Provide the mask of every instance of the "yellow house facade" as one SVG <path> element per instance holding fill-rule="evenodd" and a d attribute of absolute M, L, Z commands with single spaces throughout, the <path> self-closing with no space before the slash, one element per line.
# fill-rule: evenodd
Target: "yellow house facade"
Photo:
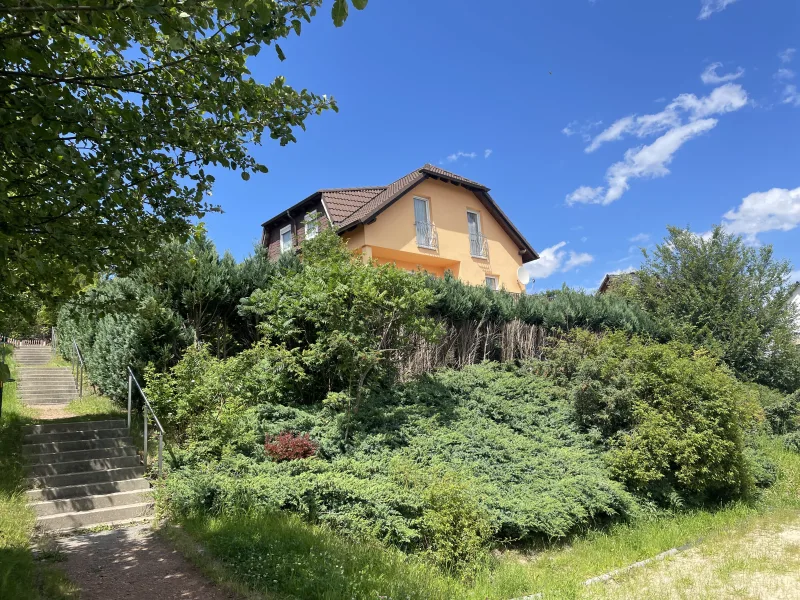
<path fill-rule="evenodd" d="M 383 187 L 321 190 L 263 224 L 263 241 L 272 257 L 294 249 L 305 239 L 325 227 L 333 226 L 353 250 L 380 264 L 391 263 L 408 270 L 422 270 L 441 277 L 447 270 L 466 283 L 521 293 L 525 291 L 523 265 L 538 258 L 536 252 L 489 195 L 489 189 L 481 184 L 431 165 L 426 165 Z"/>

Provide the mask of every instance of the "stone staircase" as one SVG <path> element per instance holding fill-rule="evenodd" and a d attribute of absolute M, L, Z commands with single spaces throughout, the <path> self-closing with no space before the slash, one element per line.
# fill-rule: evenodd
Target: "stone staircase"
<path fill-rule="evenodd" d="M 15 350 L 14 356 L 18 366 L 17 373 L 17 390 L 20 397 L 28 405 L 52 404 L 65 404 L 77 397 L 76 385 L 69 367 L 48 367 L 44 366 L 53 358 L 51 346 L 23 346 Z"/>
<path fill-rule="evenodd" d="M 148 519 L 152 513 L 153 501 L 149 482 L 144 477 L 145 472 L 124 420 L 107 421 L 86 421 L 65 423 L 48 423 L 28 426 L 24 438 L 23 453 L 27 461 L 28 483 L 27 499 L 37 516 L 37 524 L 43 531 L 50 531 L 81 528 L 104 524 L 114 524 Z"/>
<path fill-rule="evenodd" d="M 37 526 L 44 531 L 56 531 L 148 520 L 153 510 L 153 499 L 149 481 L 144 478 L 145 471 L 124 420 L 47 422 L 26 427 L 22 449 L 27 465 L 27 500 L 37 516 Z M 14 352 L 17 365 L 18 391 L 23 402 L 29 405 L 62 405 L 79 396 L 69 367 L 44 367 L 53 357 L 49 346 L 23 346 Z"/>

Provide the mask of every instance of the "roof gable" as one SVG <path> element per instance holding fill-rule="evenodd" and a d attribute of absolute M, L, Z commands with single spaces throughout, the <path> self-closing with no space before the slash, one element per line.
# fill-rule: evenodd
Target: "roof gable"
<path fill-rule="evenodd" d="M 425 165 L 405 175 L 387 186 L 380 186 L 353 188 L 325 189 L 316 192 L 286 211 L 288 213 L 302 208 L 305 204 L 320 197 L 333 226 L 340 231 L 351 229 L 372 220 L 393 203 L 422 182 L 428 179 L 435 179 L 464 187 L 473 192 L 523 252 L 523 262 L 528 262 L 539 258 L 538 254 L 491 197 L 488 187 L 430 164 Z M 286 213 L 282 213 L 262 224 L 266 227 Z"/>

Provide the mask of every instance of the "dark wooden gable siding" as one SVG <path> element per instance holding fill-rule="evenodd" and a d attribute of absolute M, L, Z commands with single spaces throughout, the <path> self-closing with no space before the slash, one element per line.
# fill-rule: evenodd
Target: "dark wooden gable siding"
<path fill-rule="evenodd" d="M 305 237 L 305 228 L 303 222 L 307 213 L 316 211 L 321 215 L 319 221 L 321 230 L 329 226 L 328 220 L 323 206 L 321 200 L 314 200 L 305 205 L 295 209 L 270 223 L 269 227 L 265 227 L 262 236 L 262 244 L 268 248 L 268 254 L 270 259 L 275 260 L 280 256 L 280 230 L 287 225 L 292 225 L 293 241 L 294 247 L 297 248 L 303 241 Z"/>

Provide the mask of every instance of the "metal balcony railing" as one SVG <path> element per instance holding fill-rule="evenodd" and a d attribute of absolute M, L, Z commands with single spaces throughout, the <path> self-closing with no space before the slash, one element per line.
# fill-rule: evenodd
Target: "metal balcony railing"
<path fill-rule="evenodd" d="M 489 257 L 488 244 L 487 238 L 481 234 L 477 233 L 469 233 L 470 252 L 471 256 L 486 259 Z"/>
<path fill-rule="evenodd" d="M 438 250 L 438 234 L 435 226 L 432 222 L 419 221 L 415 222 L 417 242 L 417 246 L 429 249 Z"/>

